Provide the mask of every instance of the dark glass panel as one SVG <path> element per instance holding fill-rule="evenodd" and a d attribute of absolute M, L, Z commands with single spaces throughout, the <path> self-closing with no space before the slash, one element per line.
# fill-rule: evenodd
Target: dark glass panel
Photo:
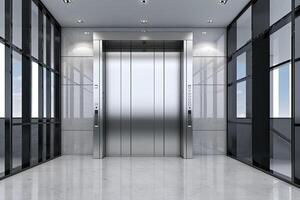
<path fill-rule="evenodd" d="M 37 164 L 38 162 L 38 126 L 36 123 L 35 125 L 31 125 L 31 165 Z"/>
<path fill-rule="evenodd" d="M 21 167 L 22 163 L 22 126 L 17 125 L 12 127 L 12 167 L 14 168 Z"/>
<path fill-rule="evenodd" d="M 51 124 L 51 125 L 50 129 L 51 127 L 50 135 L 51 133 L 50 138 L 50 153 L 52 159 L 54 156 L 54 154 L 55 150 L 54 152 L 55 144 L 55 124 Z"/>
<path fill-rule="evenodd" d="M 237 41 L 237 31 L 236 22 L 232 24 L 228 31 L 228 44 L 227 42 L 228 46 L 227 48 L 228 50 L 228 55 L 230 55 L 236 51 Z"/>
<path fill-rule="evenodd" d="M 228 106 L 228 120 L 233 121 L 235 121 L 236 117 L 236 85 L 234 84 L 228 87 L 228 104 L 227 102 Z"/>
<path fill-rule="evenodd" d="M 12 22 L 13 40 L 13 44 L 20 48 L 22 48 L 22 0 L 12 0 L 12 13 L 13 11 Z"/>
<path fill-rule="evenodd" d="M 294 89 L 295 95 L 295 123 L 300 124 L 300 61 L 295 63 L 295 91 Z"/>
<path fill-rule="evenodd" d="M 5 170 L 5 132 L 4 119 L 2 118 L 0 118 L 0 177 L 2 177 Z"/>
<path fill-rule="evenodd" d="M 236 124 L 234 123 L 228 123 L 227 144 L 228 154 L 232 156 L 236 156 L 237 149 L 236 148 L 237 143 L 236 140 L 237 135 L 236 132 Z"/>
<path fill-rule="evenodd" d="M 296 58 L 300 58 L 300 16 L 298 16 L 295 20 L 295 56 Z"/>
<path fill-rule="evenodd" d="M 284 175 L 288 177 L 291 177 L 291 119 L 271 119 L 270 122 L 270 169 L 277 173 Z"/>
<path fill-rule="evenodd" d="M 296 126 L 298 127 L 295 127 L 295 182 L 298 184 L 300 184 L 300 126 Z"/>
<path fill-rule="evenodd" d="M 46 134 L 46 129 L 47 125 L 45 123 L 43 126 L 43 152 L 42 157 L 44 162 L 46 159 L 46 143 L 47 139 Z"/>
<path fill-rule="evenodd" d="M 251 130 L 252 125 L 250 124 L 236 124 L 237 143 L 237 158 L 238 158 L 246 162 L 251 163 L 252 161 L 252 128 Z"/>

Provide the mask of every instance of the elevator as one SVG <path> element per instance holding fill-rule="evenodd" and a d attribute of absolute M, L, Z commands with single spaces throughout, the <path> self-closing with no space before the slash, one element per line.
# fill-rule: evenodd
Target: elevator
<path fill-rule="evenodd" d="M 94 40 L 94 146 L 94 158 L 102 158 L 106 156 L 179 156 L 186 158 L 192 158 L 192 113 L 192 33 L 184 32 L 98 32 L 93 34 Z"/>

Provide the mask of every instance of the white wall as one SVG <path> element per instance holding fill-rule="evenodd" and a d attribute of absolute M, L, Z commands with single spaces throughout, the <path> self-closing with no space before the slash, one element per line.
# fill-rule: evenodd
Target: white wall
<path fill-rule="evenodd" d="M 196 155 L 203 154 L 225 154 L 226 150 L 226 138 L 225 87 L 225 49 L 226 45 L 225 29 L 221 28 L 187 28 L 185 29 L 147 29 L 150 31 L 193 31 L 194 35 L 194 108 L 194 152 Z M 93 58 L 92 31 L 141 31 L 138 29 L 119 29 L 97 28 L 62 28 L 62 71 L 64 77 L 62 83 L 62 118 L 62 154 L 92 154 L 93 134 L 92 135 L 93 115 L 93 88 L 92 84 L 93 74 Z"/>

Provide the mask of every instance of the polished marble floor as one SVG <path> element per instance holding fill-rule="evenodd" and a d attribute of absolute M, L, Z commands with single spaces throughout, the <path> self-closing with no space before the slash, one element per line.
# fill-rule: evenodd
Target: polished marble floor
<path fill-rule="evenodd" d="M 120 200 L 235 200 L 300 200 L 300 189 L 299 189 L 230 158 L 223 156 L 207 156 L 197 157 L 191 160 L 185 160 L 178 158 L 106 158 L 103 160 L 94 160 L 88 156 L 64 156 L 1 181 L 0 182 L 0 200 L 7 200 Z"/>

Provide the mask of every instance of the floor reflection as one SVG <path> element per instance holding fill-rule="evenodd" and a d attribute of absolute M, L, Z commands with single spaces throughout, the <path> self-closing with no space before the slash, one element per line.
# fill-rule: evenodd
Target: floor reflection
<path fill-rule="evenodd" d="M 207 200 L 232 200 L 236 199 L 241 200 L 247 199 L 256 200 L 287 200 L 300 199 L 300 189 L 296 188 L 241 163 L 224 156 L 210 156 L 200 157 L 190 160 L 185 160 L 178 158 L 107 158 L 103 160 L 95 160 L 88 156 L 65 156 L 6 179 L 0 182 L 0 200 L 78 200 L 85 199 L 118 200 L 151 200 L 155 199 L 162 200 L 198 200 L 202 199 Z"/>

